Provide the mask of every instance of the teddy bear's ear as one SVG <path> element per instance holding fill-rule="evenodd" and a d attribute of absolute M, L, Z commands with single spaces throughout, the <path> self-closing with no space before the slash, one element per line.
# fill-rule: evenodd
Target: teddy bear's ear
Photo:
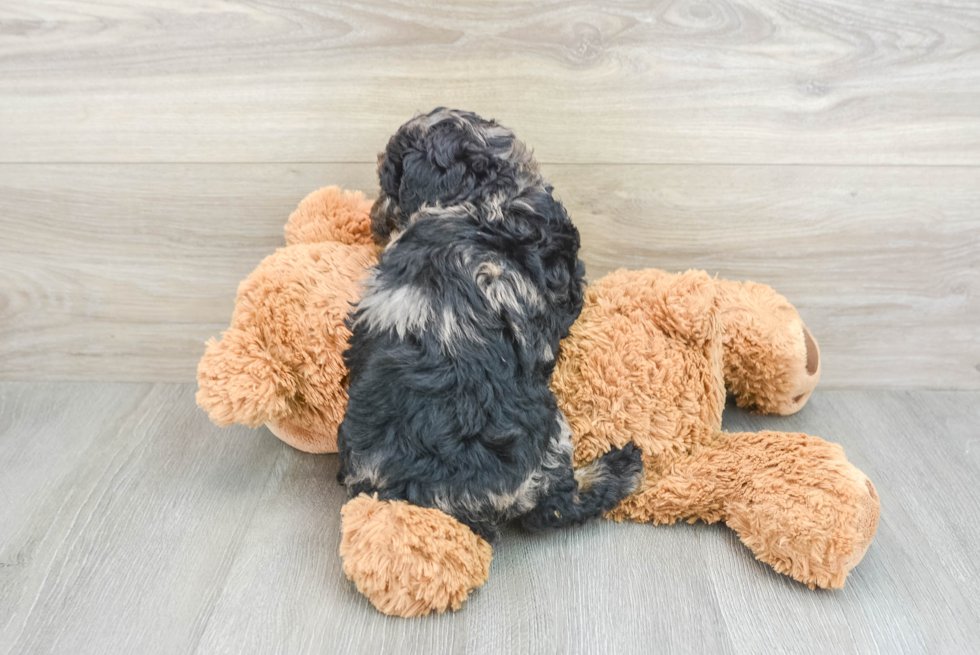
<path fill-rule="evenodd" d="M 295 211 L 291 215 L 285 227 L 285 234 L 287 245 L 333 241 L 351 245 L 372 245 L 369 214 L 372 204 L 360 191 L 345 191 L 336 186 L 330 186 L 315 191 L 302 200 Z"/>
<path fill-rule="evenodd" d="M 289 368 L 270 354 L 259 336 L 247 330 L 232 328 L 223 333 L 221 341 L 209 340 L 206 345 L 206 352 L 198 366 L 198 391 L 196 397 L 197 404 L 208 413 L 212 421 L 221 427 L 236 423 L 255 427 L 287 415 L 298 385 L 294 375 Z"/>

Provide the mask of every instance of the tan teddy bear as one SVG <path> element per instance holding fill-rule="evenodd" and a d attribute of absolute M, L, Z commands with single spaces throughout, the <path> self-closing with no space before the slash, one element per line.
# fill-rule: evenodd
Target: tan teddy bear
<path fill-rule="evenodd" d="M 352 303 L 359 298 L 358 282 L 377 260 L 367 217 L 372 203 L 359 192 L 343 192 L 337 187 L 328 187 L 309 195 L 292 214 L 285 228 L 286 247 L 265 258 L 239 286 L 231 325 L 219 341 L 209 340 L 198 370 L 199 389 L 196 401 L 220 427 L 238 423 L 254 427 L 266 424 L 275 435 L 297 449 L 313 453 L 336 452 L 336 433 L 348 403 L 344 380 L 347 373 L 342 357 L 350 332 L 343 323 Z"/>
<path fill-rule="evenodd" d="M 840 446 L 797 432 L 726 433 L 720 429 L 727 388 L 741 404 L 766 413 L 789 414 L 801 409 L 821 375 L 819 349 L 793 306 L 766 285 L 717 280 L 698 270 L 674 275 L 656 270 L 618 271 L 589 284 L 582 313 L 562 346 L 551 385 L 572 427 L 576 466 L 585 464 L 608 450 L 631 441 L 643 451 L 645 474 L 639 488 L 609 515 L 613 519 L 667 524 L 679 520 L 725 521 L 762 562 L 812 587 L 839 588 L 871 544 L 881 508 L 873 486 L 864 474 L 848 462 Z M 210 340 L 198 370 L 198 402 L 218 424 L 268 425 L 285 442 L 309 453 L 336 452 L 336 432 L 346 406 L 342 355 L 349 333 L 343 321 L 358 296 L 358 284 L 377 257 L 369 235 L 369 200 L 331 186 L 307 196 L 286 225 L 287 246 L 264 260 L 240 286 L 230 329 L 218 341 Z M 440 511 L 361 495 L 344 505 L 341 548 L 345 572 L 382 612 L 407 617 L 458 608 L 471 591 L 487 580 L 492 548 L 466 526 Z"/>

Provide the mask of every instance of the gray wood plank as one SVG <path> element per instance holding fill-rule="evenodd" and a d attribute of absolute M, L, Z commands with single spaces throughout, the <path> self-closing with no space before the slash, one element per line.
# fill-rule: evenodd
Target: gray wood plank
<path fill-rule="evenodd" d="M 703 563 L 705 555 L 696 530 L 650 531 L 649 526 L 603 522 L 549 535 L 528 535 L 511 529 L 497 546 L 489 580 L 458 613 L 407 621 L 384 616 L 373 609 L 342 573 L 337 551 L 339 543 L 339 509 L 346 497 L 335 481 L 337 456 L 313 457 L 294 451 L 280 461 L 280 468 L 250 525 L 250 529 L 200 645 L 198 653 L 317 653 L 324 652 L 543 653 L 636 652 L 637 645 L 657 643 L 689 644 L 691 652 L 730 652 L 728 641 Z"/>
<path fill-rule="evenodd" d="M 885 387 L 980 388 L 980 167 L 585 166 L 546 165 L 545 169 L 580 229 L 589 277 L 594 278 L 619 267 L 704 268 L 721 276 L 767 282 L 795 302 L 824 350 L 824 387 Z M 309 191 L 331 182 L 374 193 L 374 166 L 333 164 L 179 165 L 0 165 L 0 380 L 93 379 L 143 381 L 192 381 L 205 339 L 228 327 L 237 283 L 282 242 L 282 225 L 298 201 Z"/>
<path fill-rule="evenodd" d="M 272 161 L 369 162 L 394 128 L 413 113 L 447 103 L 497 117 L 535 145 L 543 161 L 569 163 L 825 163 L 980 164 L 980 6 L 952 0 L 853 2 L 838 0 L 735 2 L 550 2 L 402 3 L 289 0 L 275 3 L 163 2 L 59 2 L 0 2 L 0 161 L 257 162 Z"/>
<path fill-rule="evenodd" d="M 0 437 L 0 506 L 4 525 L 0 543 L 0 653 L 193 653 L 278 454 L 286 447 L 267 434 L 264 440 L 241 428 L 218 432 L 194 405 L 192 385 L 0 385 L 3 422 Z"/>
<path fill-rule="evenodd" d="M 759 630 L 757 625 L 729 619 L 736 643 L 747 652 L 813 652 L 808 644 L 794 640 L 801 630 L 832 646 L 837 652 L 968 652 L 975 649 L 980 633 L 980 595 L 971 581 L 980 578 L 977 556 L 980 531 L 978 521 L 980 461 L 976 446 L 980 437 L 980 396 L 974 393 L 954 393 L 852 391 L 816 393 L 800 413 L 790 417 L 766 417 L 728 410 L 724 427 L 731 431 L 770 429 L 807 432 L 841 444 L 851 460 L 873 480 L 882 502 L 882 515 L 876 539 L 842 591 L 812 593 L 752 559 L 731 533 L 726 536 L 733 547 L 713 550 L 708 562 L 726 617 L 743 617 L 747 595 L 760 614 L 781 617 Z M 724 575 L 735 568 L 739 575 Z"/>
<path fill-rule="evenodd" d="M 305 455 L 280 444 L 265 430 L 215 429 L 193 405 L 193 385 L 0 383 L 0 653 L 111 652 L 226 653 L 644 653 L 870 652 L 897 653 L 969 652 L 980 638 L 980 593 L 972 583 L 977 577 L 980 394 L 976 392 L 818 391 L 803 411 L 789 418 L 760 417 L 729 407 L 724 424 L 728 430 L 803 430 L 842 443 L 852 460 L 873 478 L 884 507 L 877 539 L 842 591 L 812 591 L 755 561 L 730 530 L 720 525 L 653 526 L 602 522 L 542 536 L 508 530 L 497 547 L 489 580 L 458 613 L 408 621 L 379 615 L 343 576 L 337 553 L 340 505 L 345 495 L 335 481 L 337 457 Z"/>

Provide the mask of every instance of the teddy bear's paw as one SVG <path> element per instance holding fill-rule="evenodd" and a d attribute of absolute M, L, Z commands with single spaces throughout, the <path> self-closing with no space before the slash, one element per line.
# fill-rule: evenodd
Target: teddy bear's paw
<path fill-rule="evenodd" d="M 379 611 L 389 615 L 410 617 L 459 609 L 471 592 L 486 581 L 492 556 L 491 545 L 460 522 L 436 509 L 419 507 L 403 501 L 382 501 L 362 493 L 342 507 L 342 539 L 340 549 L 344 572 Z"/>
<path fill-rule="evenodd" d="M 851 524 L 854 536 L 850 553 L 841 558 L 840 569 L 845 573 L 849 573 L 863 558 L 872 542 L 875 535 L 880 517 L 880 500 L 873 484 L 862 471 L 854 468 L 852 475 L 852 482 L 856 491 L 856 499 Z"/>
<path fill-rule="evenodd" d="M 372 204 L 360 191 L 345 191 L 336 186 L 331 186 L 314 191 L 304 198 L 290 217 L 285 227 L 285 234 L 287 245 L 332 241 L 343 243 L 349 245 L 372 245 L 369 214 Z"/>
<path fill-rule="evenodd" d="M 759 433 L 736 433 L 724 435 L 743 463 L 742 482 L 733 489 L 726 507 L 728 515 L 726 521 L 760 560 L 769 564 L 776 570 L 812 587 L 841 588 L 849 573 L 863 558 L 875 535 L 880 514 L 880 501 L 873 485 L 866 475 L 847 460 L 840 446 L 806 434 L 763 431 Z"/>
<path fill-rule="evenodd" d="M 821 362 L 819 345 L 791 304 L 767 285 L 751 282 L 744 283 L 719 280 L 719 294 L 724 330 L 724 375 L 726 387 L 736 395 L 739 406 L 748 407 L 763 413 L 787 415 L 799 411 L 807 401 L 821 376 Z"/>

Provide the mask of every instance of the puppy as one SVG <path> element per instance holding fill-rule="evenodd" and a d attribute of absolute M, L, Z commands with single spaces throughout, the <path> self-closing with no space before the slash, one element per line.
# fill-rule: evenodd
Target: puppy
<path fill-rule="evenodd" d="M 642 468 L 640 453 L 632 444 L 604 455 L 576 475 L 573 471 L 571 432 L 548 385 L 561 341 L 582 309 L 584 266 L 577 256 L 580 236 L 526 147 L 508 129 L 471 113 L 441 108 L 403 124 L 379 158 L 380 194 L 370 213 L 375 240 L 386 247 L 349 322 L 353 334 L 344 357 L 350 372 L 348 410 L 337 434 L 341 465 L 338 479 L 352 494 L 367 493 L 442 510 L 492 542 L 504 522 L 517 518 L 530 530 L 580 523 L 614 507 L 636 487 Z"/>

